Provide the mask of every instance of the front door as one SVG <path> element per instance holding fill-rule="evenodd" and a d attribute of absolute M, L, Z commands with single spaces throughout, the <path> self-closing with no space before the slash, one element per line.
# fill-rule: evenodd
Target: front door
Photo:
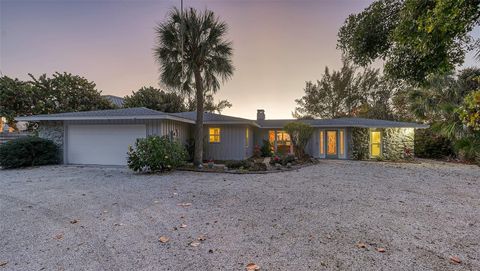
<path fill-rule="evenodd" d="M 329 158 L 338 158 L 338 154 L 337 139 L 338 138 L 336 129 L 331 131 L 327 131 L 326 133 L 327 141 L 327 146 L 326 157 Z"/>

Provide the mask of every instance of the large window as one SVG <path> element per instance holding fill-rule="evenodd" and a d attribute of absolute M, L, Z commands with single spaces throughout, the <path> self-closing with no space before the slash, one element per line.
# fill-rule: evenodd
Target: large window
<path fill-rule="evenodd" d="M 219 143 L 220 141 L 220 128 L 209 128 L 209 142 L 212 143 Z"/>
<path fill-rule="evenodd" d="M 344 130 L 339 130 L 339 155 L 342 156 L 343 156 L 345 152 L 344 139 Z"/>
<path fill-rule="evenodd" d="M 372 158 L 379 157 L 380 157 L 381 153 L 381 132 L 379 131 L 371 131 L 370 134 L 370 150 L 371 156 Z"/>
<path fill-rule="evenodd" d="M 249 144 L 249 129 L 247 126 L 246 130 L 245 139 L 245 147 L 248 148 Z"/>
<path fill-rule="evenodd" d="M 324 136 L 324 132 L 322 129 L 320 132 L 319 141 L 320 139 L 319 145 L 320 149 L 320 153 L 322 156 L 325 152 Z"/>

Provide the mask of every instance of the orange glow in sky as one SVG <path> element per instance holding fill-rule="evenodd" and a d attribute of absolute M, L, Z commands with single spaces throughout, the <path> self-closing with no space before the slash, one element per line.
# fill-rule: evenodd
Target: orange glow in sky
<path fill-rule="evenodd" d="M 150 0 L 110 1 L 105 0 L 89 1 L 72 0 L 62 1 L 16 1 L 0 0 L 0 71 L 7 76 L 28 79 L 27 73 L 38 75 L 45 73 L 50 74 L 56 71 L 65 71 L 81 75 L 95 82 L 102 93 L 123 96 L 143 86 L 159 86 L 158 66 L 153 57 L 153 48 L 155 44 L 154 26 L 165 19 L 166 13 L 175 5 L 179 6 L 180 1 L 154 1 Z M 229 25 L 229 38 L 234 46 L 233 62 L 236 70 L 232 79 L 222 86 L 215 99 L 227 99 L 233 104 L 232 108 L 225 110 L 224 114 L 250 118 L 256 118 L 256 109 L 265 109 L 267 118 L 290 118 L 295 106 L 294 100 L 302 96 L 305 81 L 320 79 L 325 67 L 339 69 L 341 53 L 336 49 L 337 31 L 349 14 L 359 12 L 369 5 L 370 0 L 329 0 L 307 1 L 297 0 L 283 1 L 223 0 L 195 1 L 184 0 L 185 7 L 206 8 L 213 10 Z M 475 65 L 470 54 L 465 65 Z"/>

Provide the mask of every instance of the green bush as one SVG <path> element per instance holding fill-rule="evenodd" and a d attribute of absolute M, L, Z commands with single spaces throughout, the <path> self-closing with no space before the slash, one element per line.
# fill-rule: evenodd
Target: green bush
<path fill-rule="evenodd" d="M 58 146 L 51 141 L 37 137 L 23 137 L 8 142 L 0 146 L 0 166 L 6 169 L 9 168 L 17 168 L 53 164 L 57 164 L 60 162 Z"/>
<path fill-rule="evenodd" d="M 186 150 L 179 142 L 170 140 L 168 137 L 150 136 L 146 138 L 137 139 L 134 147 L 130 146 L 128 152 L 128 164 L 129 168 L 136 172 L 163 172 L 172 170 L 184 164 L 188 156 Z"/>
<path fill-rule="evenodd" d="M 252 165 L 252 163 L 250 161 L 246 160 L 227 160 L 229 161 L 225 161 L 225 166 L 229 168 L 230 169 L 237 169 L 241 168 L 246 169 L 250 168 Z"/>
<path fill-rule="evenodd" d="M 455 156 L 455 154 L 452 141 L 438 133 L 433 131 L 430 129 L 426 129 L 422 130 L 418 129 L 415 133 L 415 139 L 414 144 L 415 156 L 422 158 L 432 158 L 436 159 L 448 157 Z"/>
<path fill-rule="evenodd" d="M 299 122 L 292 122 L 288 123 L 284 126 L 284 130 L 290 135 L 291 142 L 293 146 L 296 157 L 302 158 L 306 155 L 305 151 L 305 147 L 306 147 L 314 131 L 313 127 L 307 124 Z"/>
<path fill-rule="evenodd" d="M 271 143 L 267 140 L 263 140 L 263 143 L 261 148 L 260 149 L 262 158 L 263 157 L 271 157 L 272 155 L 272 147 Z"/>

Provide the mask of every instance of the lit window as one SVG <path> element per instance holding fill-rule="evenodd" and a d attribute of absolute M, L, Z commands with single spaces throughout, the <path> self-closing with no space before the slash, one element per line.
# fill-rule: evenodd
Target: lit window
<path fill-rule="evenodd" d="M 370 135 L 371 151 L 371 157 L 374 158 L 376 157 L 380 157 L 381 153 L 381 132 L 377 131 L 371 131 Z"/>
<path fill-rule="evenodd" d="M 277 131 L 277 145 L 282 145 L 289 146 L 291 142 L 290 137 L 290 136 L 287 132 L 283 131 Z"/>
<path fill-rule="evenodd" d="M 344 154 L 344 130 L 339 130 L 339 145 L 340 151 L 339 149 L 339 154 L 342 155 Z"/>
<path fill-rule="evenodd" d="M 246 128 L 245 141 L 245 147 L 248 148 L 249 144 L 249 130 L 250 129 Z"/>
<path fill-rule="evenodd" d="M 323 156 L 325 148 L 324 143 L 324 131 L 320 131 L 320 154 L 322 154 Z"/>
<path fill-rule="evenodd" d="M 219 143 L 220 141 L 220 128 L 209 128 L 209 142 L 212 143 Z"/>

